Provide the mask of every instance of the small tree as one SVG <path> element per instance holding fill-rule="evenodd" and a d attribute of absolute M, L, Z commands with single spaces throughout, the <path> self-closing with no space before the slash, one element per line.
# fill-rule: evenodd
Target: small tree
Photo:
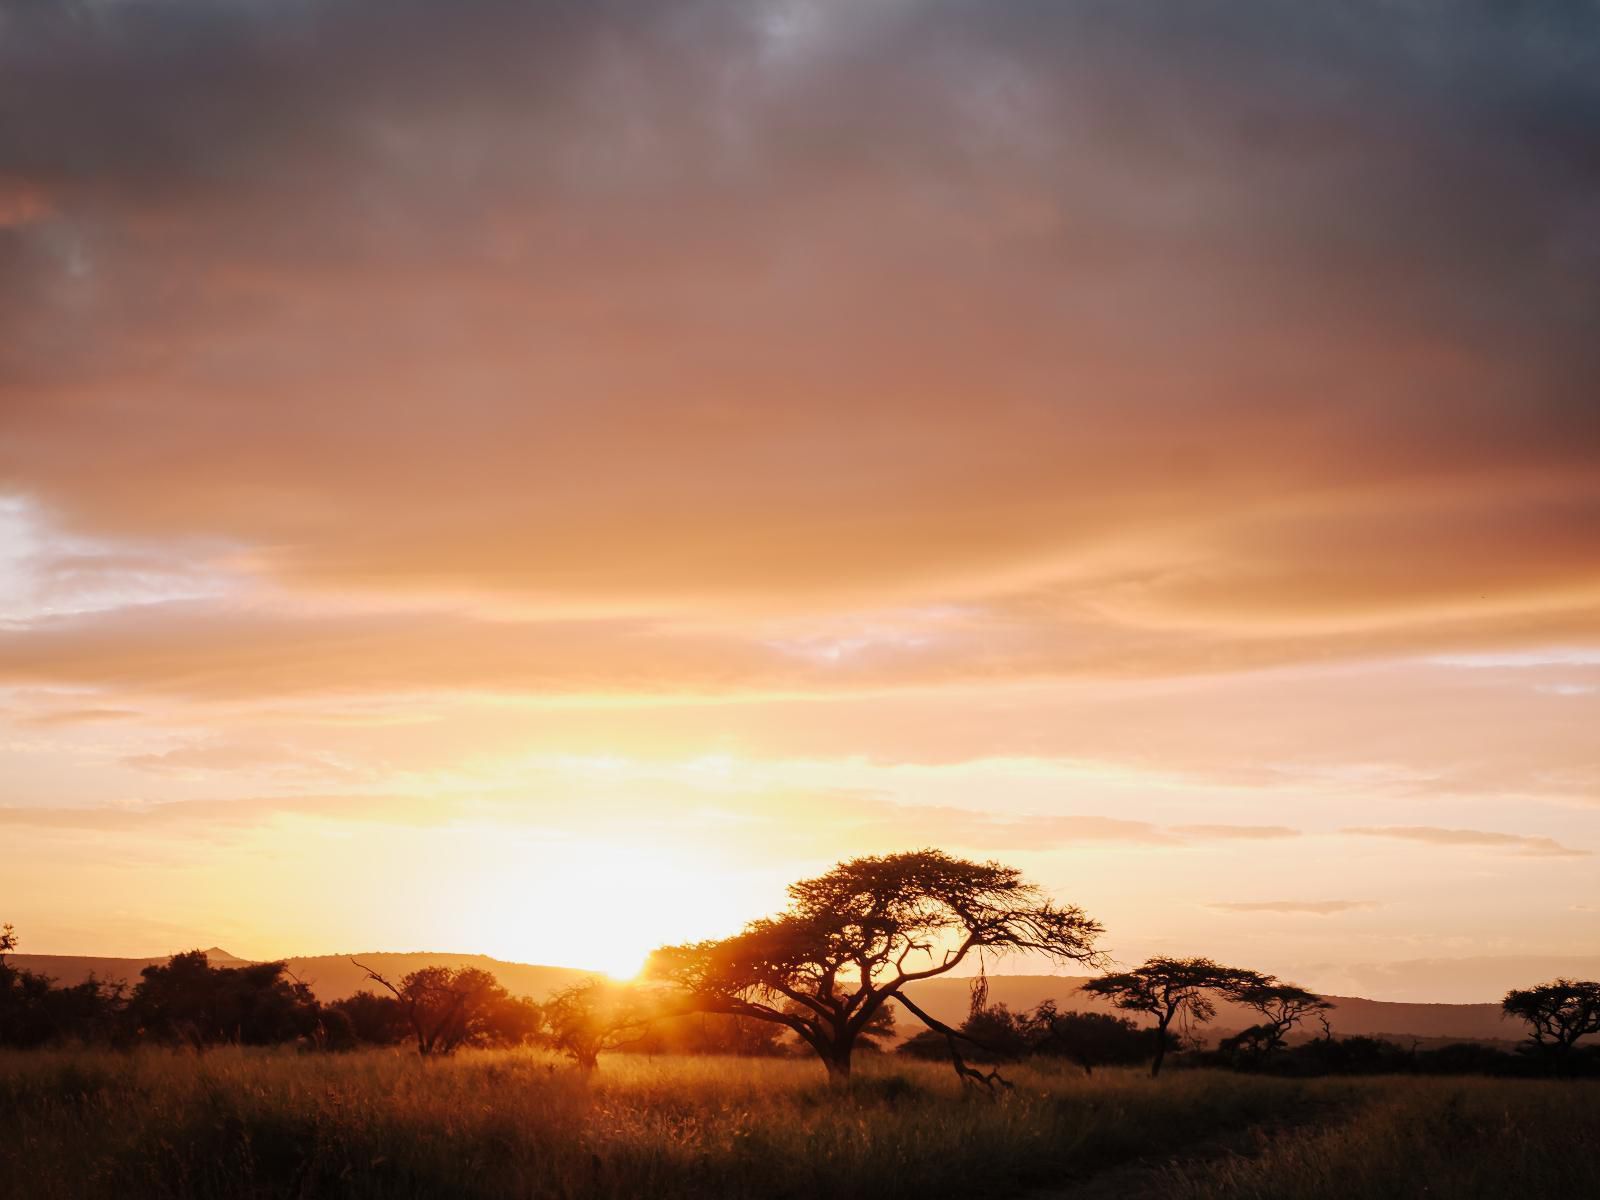
<path fill-rule="evenodd" d="M 970 958 L 1019 950 L 1039 952 L 1058 962 L 1096 962 L 1093 941 L 1102 928 L 1076 907 L 1056 905 L 1014 868 L 959 859 L 932 849 L 846 861 L 821 876 L 789 886 L 790 906 L 780 915 L 753 921 L 734 937 L 657 950 L 649 967 L 652 974 L 678 985 L 690 1007 L 784 1024 L 822 1060 L 833 1082 L 848 1080 L 853 1051 L 885 1005 L 893 998 L 926 1025 L 954 1039 L 960 1032 L 931 1017 L 903 992 L 909 983 L 947 973 Z"/>
<path fill-rule="evenodd" d="M 597 1069 L 600 1054 L 641 1038 L 649 1025 L 654 1008 L 637 989 L 611 983 L 598 977 L 590 977 L 564 988 L 547 1001 L 543 1008 L 545 1026 L 543 1039 L 550 1047 L 571 1058 L 578 1067 L 587 1072 Z"/>
<path fill-rule="evenodd" d="M 329 1011 L 341 1013 L 349 1024 L 352 1037 L 356 1042 L 374 1045 L 395 1045 L 414 1035 L 411 1026 L 401 1003 L 392 994 L 381 995 L 365 989 L 327 1005 Z"/>
<path fill-rule="evenodd" d="M 1147 1013 L 1155 1019 L 1157 1035 L 1151 1071 L 1152 1077 L 1158 1076 L 1167 1050 L 1170 1025 L 1181 1016 L 1182 1023 L 1204 1024 L 1215 1016 L 1215 1006 L 1208 993 L 1227 991 L 1264 978 L 1253 972 L 1221 966 L 1209 958 L 1186 958 L 1154 957 L 1131 971 L 1106 975 L 1084 985 L 1084 992 L 1106 998 L 1118 1009 Z"/>
<path fill-rule="evenodd" d="M 375 981 L 393 995 L 423 1057 L 450 1053 L 468 1044 L 515 1044 L 533 1037 L 539 1030 L 539 1008 L 530 1000 L 512 997 L 491 973 L 474 967 L 426 966 L 405 976 L 398 986 L 371 968 L 356 962 Z"/>
<path fill-rule="evenodd" d="M 1562 979 L 1527 989 L 1513 989 L 1505 995 L 1502 1005 L 1503 1014 L 1527 1021 L 1532 1028 L 1530 1040 L 1536 1047 L 1565 1055 L 1580 1038 L 1600 1032 L 1600 982 Z"/>
<path fill-rule="evenodd" d="M 1261 1054 L 1269 1054 L 1281 1047 L 1291 1029 L 1310 1013 L 1322 1013 L 1333 1008 L 1333 1004 L 1314 993 L 1294 985 L 1282 983 L 1269 975 L 1255 979 L 1244 978 L 1224 991 L 1228 998 L 1259 1013 L 1263 1019 L 1258 1025 L 1245 1032 L 1251 1045 Z"/>
<path fill-rule="evenodd" d="M 1131 1019 L 1103 1013 L 1073 1011 L 1059 1012 L 1053 1000 L 1045 1000 L 1022 1019 L 1033 1054 L 1064 1057 L 1076 1063 L 1090 1076 L 1095 1066 L 1138 1063 L 1153 1051 L 1157 1039 L 1166 1036 L 1153 1029 L 1139 1027 Z"/>

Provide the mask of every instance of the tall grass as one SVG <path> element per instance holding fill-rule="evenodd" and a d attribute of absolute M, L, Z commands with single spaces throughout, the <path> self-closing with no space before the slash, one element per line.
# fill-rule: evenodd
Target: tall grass
<path fill-rule="evenodd" d="M 0 1055 L 0 1197 L 39 1200 L 109 1197 L 634 1197 L 815 1197 L 1011 1196 L 1039 1186 L 1060 1187 L 1132 1161 L 1159 1162 L 1240 1130 L 1298 1122 L 1327 1125 L 1334 1138 L 1388 1109 L 1381 1092 L 1416 1081 L 1285 1080 L 1193 1071 L 1152 1082 L 1138 1072 L 1079 1073 L 1018 1068 L 1016 1092 L 996 1101 L 964 1095 L 946 1066 L 866 1058 L 847 1094 L 830 1091 L 815 1064 L 801 1061 L 612 1057 L 589 1079 L 535 1052 L 475 1052 L 428 1064 L 406 1054 L 299 1055 L 278 1051 L 218 1050 L 206 1054 L 71 1052 Z M 1195 1173 L 1162 1177 L 1175 1194 L 1289 1196 L 1264 1175 L 1259 1192 L 1229 1191 L 1232 1182 Z M 1561 1085 L 1518 1085 L 1542 1119 Z M 1315 1145 L 1315 1138 L 1265 1147 L 1262 1171 L 1291 1145 Z"/>
<path fill-rule="evenodd" d="M 589 1080 L 534 1053 L 476 1053 L 431 1063 L 389 1052 L 333 1057 L 223 1049 L 199 1057 L 151 1052 L 122 1056 L 91 1052 L 14 1056 L 0 1062 L 0 1111 L 8 1131 L 0 1194 L 22 1197 L 455 1196 L 913 1196 L 958 1191 L 977 1196 L 1009 1194 L 1028 1182 L 1056 1180 L 1316 1101 L 1296 1082 L 1178 1077 L 1155 1086 L 1132 1072 L 1095 1077 L 1018 1071 L 1019 1091 L 999 1103 L 963 1095 L 946 1067 L 867 1061 L 847 1095 L 828 1089 L 814 1064 L 795 1061 L 612 1058 Z"/>
<path fill-rule="evenodd" d="M 1600 1197 L 1600 1087 L 1592 1082 L 1470 1079 L 1389 1079 L 1374 1081 L 1374 1100 L 1348 1120 L 1311 1132 L 1263 1138 L 1257 1153 L 1170 1171 L 1158 1194 L 1180 1200 L 1376 1200 L 1431 1196 L 1476 1200 Z"/>

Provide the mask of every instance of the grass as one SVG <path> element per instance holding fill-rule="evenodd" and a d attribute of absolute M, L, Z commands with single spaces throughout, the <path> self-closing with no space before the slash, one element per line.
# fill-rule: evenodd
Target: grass
<path fill-rule="evenodd" d="M 1600 1088 L 1594 1082 L 1469 1079 L 1387 1079 L 1374 1082 L 1374 1099 L 1348 1120 L 1317 1131 L 1278 1138 L 1262 1135 L 1254 1154 L 1170 1171 L 1156 1195 L 1181 1200 L 1383 1200 L 1404 1197 L 1439 1196 L 1459 1200 L 1504 1200 L 1508 1197 L 1600 1197 Z"/>
<path fill-rule="evenodd" d="M 1134 1195 L 1264 1197 L 1418 1195 L 1418 1190 L 1348 1190 L 1351 1180 L 1413 1179 L 1420 1168 L 1467 1175 L 1466 1158 L 1494 1156 L 1502 1181 L 1564 1182 L 1564 1195 L 1596 1194 L 1594 1129 L 1600 1125 L 1600 1089 L 1580 1084 L 1417 1080 L 1286 1080 L 1190 1070 L 1152 1082 L 1139 1073 L 1016 1069 L 1017 1091 L 997 1102 L 963 1094 L 946 1066 L 866 1058 L 848 1095 L 834 1094 L 806 1061 L 610 1057 L 589 1080 L 535 1052 L 476 1052 L 433 1063 L 387 1051 L 333 1056 L 221 1049 L 207 1054 L 64 1052 L 0 1055 L 0 1198 L 273 1197 L 808 1197 L 1017 1196 L 1036 1188 L 1065 1196 L 1074 1187 L 1139 1167 Z M 1254 1157 L 1180 1161 L 1242 1136 L 1257 1152 Z M 1433 1195 L 1546 1195 L 1503 1185 L 1500 1191 L 1434 1191 Z M 1567 1162 L 1569 1139 L 1588 1137 L 1586 1162 Z M 1456 1149 L 1419 1157 L 1430 1138 Z"/>

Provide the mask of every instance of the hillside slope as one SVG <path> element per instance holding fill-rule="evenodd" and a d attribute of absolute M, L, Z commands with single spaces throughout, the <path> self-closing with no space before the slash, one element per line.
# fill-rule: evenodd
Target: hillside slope
<path fill-rule="evenodd" d="M 1327 1015 L 1336 1036 L 1359 1035 L 1470 1041 L 1503 1041 L 1520 1039 L 1526 1033 L 1520 1023 L 1503 1020 L 1498 1004 L 1439 1004 L 1386 1002 L 1354 997 L 1328 996 L 1337 1007 Z M 1079 994 L 1088 977 L 990 975 L 989 982 L 990 1004 L 1003 1003 L 1014 1010 L 1031 1008 L 1045 999 L 1055 999 L 1060 1008 L 1105 1012 L 1117 1011 L 1101 999 Z M 909 995 L 932 1016 L 950 1023 L 959 1023 L 969 1009 L 970 980 L 946 977 L 912 985 Z M 1208 1029 L 1217 1034 L 1237 1031 L 1258 1021 L 1250 1011 L 1229 1003 L 1219 1003 L 1217 1017 Z"/>

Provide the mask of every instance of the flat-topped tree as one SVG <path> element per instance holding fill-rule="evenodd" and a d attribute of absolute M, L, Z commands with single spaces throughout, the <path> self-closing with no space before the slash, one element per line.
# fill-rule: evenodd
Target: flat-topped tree
<path fill-rule="evenodd" d="M 1056 905 L 1014 868 L 956 858 L 937 850 L 927 850 L 854 859 L 789 887 L 790 906 L 779 915 L 750 922 L 741 933 L 725 939 L 662 948 L 651 958 L 650 973 L 683 989 L 690 1007 L 773 1022 L 788 1027 L 820 1057 L 833 1081 L 848 1079 L 853 1050 L 891 998 L 931 1028 L 952 1037 L 958 1033 L 921 1010 L 902 990 L 909 984 L 948 973 L 970 959 L 1016 951 L 1036 951 L 1059 963 L 1096 962 L 1093 942 L 1103 929 L 1076 907 Z"/>
<path fill-rule="evenodd" d="M 1331 1010 L 1334 1005 L 1320 996 L 1296 985 L 1283 983 L 1271 975 L 1250 978 L 1247 974 L 1223 991 L 1229 999 L 1261 1014 L 1262 1022 L 1246 1033 L 1262 1054 L 1269 1054 L 1283 1045 L 1289 1032 L 1307 1015 Z"/>
<path fill-rule="evenodd" d="M 1120 1010 L 1148 1013 L 1155 1019 L 1158 1033 L 1151 1075 L 1158 1076 L 1167 1050 L 1169 1025 L 1180 1016 L 1187 1022 L 1203 1025 L 1216 1015 L 1210 992 L 1232 993 L 1255 983 L 1266 983 L 1266 977 L 1247 970 L 1223 966 L 1205 957 L 1185 958 L 1156 957 L 1127 972 L 1109 974 L 1084 985 L 1083 991 L 1109 999 Z"/>
<path fill-rule="evenodd" d="M 1600 982 L 1562 979 L 1525 989 L 1513 989 L 1505 995 L 1502 1005 L 1503 1014 L 1524 1019 L 1533 1028 L 1530 1037 L 1535 1046 L 1560 1054 L 1566 1054 L 1580 1038 L 1600 1033 Z"/>

